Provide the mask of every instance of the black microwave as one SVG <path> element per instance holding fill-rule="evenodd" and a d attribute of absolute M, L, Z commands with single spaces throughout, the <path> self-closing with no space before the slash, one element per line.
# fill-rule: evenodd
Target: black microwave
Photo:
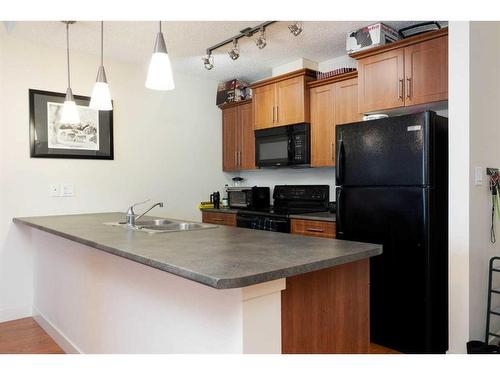
<path fill-rule="evenodd" d="M 256 166 L 261 167 L 298 166 L 305 166 L 310 164 L 310 126 L 307 122 L 302 124 L 290 125 L 260 130 L 255 130 L 255 146 Z"/>
<path fill-rule="evenodd" d="M 262 187 L 254 186 L 252 187 L 231 187 L 227 188 L 228 197 L 228 201 L 229 207 L 234 208 L 244 208 L 254 210 L 258 210 L 265 209 L 269 208 L 270 204 L 270 187 Z"/>

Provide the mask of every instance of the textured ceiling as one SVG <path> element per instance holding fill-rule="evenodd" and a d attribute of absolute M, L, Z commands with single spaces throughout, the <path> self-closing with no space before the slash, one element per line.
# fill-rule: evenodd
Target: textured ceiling
<path fill-rule="evenodd" d="M 266 31 L 268 44 L 262 51 L 257 48 L 252 38 L 240 38 L 240 58 L 233 62 L 226 53 L 230 46 L 224 46 L 214 52 L 215 68 L 207 72 L 203 67 L 201 58 L 205 53 L 206 48 L 234 35 L 246 27 L 257 25 L 264 21 L 182 21 L 163 23 L 167 46 L 175 71 L 220 80 L 228 80 L 236 77 L 250 81 L 271 75 L 271 68 L 303 57 L 318 62 L 334 58 L 345 54 L 345 36 L 348 32 L 376 21 L 311 21 L 303 22 L 304 31 L 296 38 L 287 29 L 289 22 L 283 21 L 270 25 Z M 146 65 L 150 58 L 158 26 L 158 22 L 126 21 L 105 21 L 105 56 L 117 59 Z M 65 48 L 64 24 L 57 21 L 45 21 L 41 22 L 16 22 L 8 33 L 13 36 L 56 47 Z M 71 49 L 94 54 L 99 54 L 99 23 L 95 21 L 80 21 L 70 27 Z M 385 23 L 397 29 L 412 24 L 408 21 L 400 22 L 390 21 Z"/>

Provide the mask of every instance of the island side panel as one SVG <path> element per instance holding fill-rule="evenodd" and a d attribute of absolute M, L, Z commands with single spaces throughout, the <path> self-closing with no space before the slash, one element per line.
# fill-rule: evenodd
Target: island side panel
<path fill-rule="evenodd" d="M 286 279 L 286 288 L 282 293 L 282 350 L 283 354 L 316 353 L 367 353 L 369 346 L 369 258 L 360 261 L 349 263 L 335 267 L 291 277 Z"/>
<path fill-rule="evenodd" d="M 119 257 L 37 230 L 33 230 L 33 244 L 35 252 L 34 316 L 67 352 L 124 354 L 137 353 L 243 353 L 243 338 L 242 325 L 243 305 L 241 289 L 219 290 Z"/>

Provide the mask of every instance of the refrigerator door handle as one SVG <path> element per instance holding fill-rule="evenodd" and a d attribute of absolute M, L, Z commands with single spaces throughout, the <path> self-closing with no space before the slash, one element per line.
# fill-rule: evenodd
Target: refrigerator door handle
<path fill-rule="evenodd" d="M 342 185 L 343 183 L 343 175 L 344 153 L 344 148 L 342 136 L 342 133 L 340 133 L 340 137 L 338 141 L 338 151 L 336 161 L 336 184 L 338 185 Z"/>
<path fill-rule="evenodd" d="M 343 235 L 342 222 L 342 208 L 343 210 L 342 203 L 342 188 L 339 188 L 337 197 L 336 202 L 337 205 L 336 210 L 336 234 L 339 235 Z"/>

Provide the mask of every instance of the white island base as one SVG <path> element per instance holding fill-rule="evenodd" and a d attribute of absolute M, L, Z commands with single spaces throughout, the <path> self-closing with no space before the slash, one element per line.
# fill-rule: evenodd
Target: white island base
<path fill-rule="evenodd" d="M 34 308 L 33 314 L 36 320 L 67 353 L 281 353 L 281 292 L 285 287 L 285 278 L 243 288 L 221 290 L 210 287 L 41 231 L 25 228 L 30 231 L 35 252 Z"/>

